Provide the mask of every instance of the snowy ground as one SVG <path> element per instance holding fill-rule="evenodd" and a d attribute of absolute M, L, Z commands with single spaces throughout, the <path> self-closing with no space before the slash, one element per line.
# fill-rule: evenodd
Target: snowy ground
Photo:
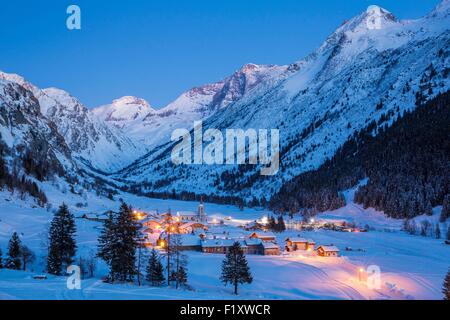
<path fill-rule="evenodd" d="M 219 281 L 220 267 L 223 255 L 206 254 L 195 252 L 189 252 L 189 280 L 192 290 L 180 290 L 131 285 L 112 285 L 103 283 L 100 278 L 106 274 L 105 265 L 99 264 L 95 279 L 82 280 L 82 290 L 67 290 L 65 277 L 50 277 L 46 280 L 36 280 L 31 277 L 42 272 L 45 232 L 53 214 L 44 209 L 30 206 L 29 201 L 22 201 L 6 193 L 0 193 L 0 246 L 4 253 L 12 232 L 17 230 L 25 244 L 39 254 L 31 272 L 0 270 L 0 299 L 235 299 L 440 299 L 442 282 L 450 264 L 450 247 L 444 244 L 442 240 L 412 236 L 400 231 L 401 222 L 387 218 L 373 210 L 365 210 L 351 202 L 345 207 L 335 211 L 320 214 L 317 219 L 352 221 L 362 225 L 368 224 L 376 230 L 365 233 L 347 233 L 322 230 L 301 232 L 290 230 L 278 235 L 278 242 L 283 248 L 285 237 L 298 236 L 315 240 L 317 244 L 333 244 L 341 248 L 342 258 L 322 258 L 302 252 L 272 256 L 248 256 L 254 282 L 250 285 L 242 286 L 239 297 L 232 296 L 232 288 L 223 286 Z M 248 209 L 241 211 L 237 207 L 206 204 L 207 215 L 218 218 L 231 217 L 223 228 L 231 232 L 238 232 L 237 225 L 268 215 L 267 211 Z M 47 190 L 52 200 L 57 202 L 66 201 L 77 217 L 83 213 L 101 212 L 118 207 L 118 202 L 97 198 L 93 195 L 87 195 L 88 208 L 76 209 L 75 204 L 81 199 L 68 193 L 64 195 Z M 135 207 L 144 210 L 195 210 L 198 204 L 193 202 L 150 199 L 126 195 L 121 196 Z M 77 219 L 77 238 L 80 254 L 86 254 L 95 251 L 100 224 Z M 368 289 L 366 278 L 359 279 L 359 269 L 374 265 L 381 269 L 381 285 L 379 289 Z M 361 251 L 344 251 L 347 246 L 354 250 L 361 249 Z M 351 201 L 352 193 L 348 192 L 347 199 Z"/>

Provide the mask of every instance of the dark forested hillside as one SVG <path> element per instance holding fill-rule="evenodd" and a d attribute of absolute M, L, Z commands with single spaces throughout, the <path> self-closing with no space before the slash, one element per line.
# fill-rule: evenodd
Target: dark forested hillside
<path fill-rule="evenodd" d="M 419 104 L 415 110 L 404 114 L 388 127 L 389 114 L 384 115 L 379 121 L 370 123 L 366 129 L 358 133 L 341 147 L 334 157 L 322 165 L 318 170 L 302 174 L 284 185 L 278 193 L 271 198 L 270 205 L 275 212 L 297 212 L 304 207 L 320 211 L 338 208 L 345 203 L 339 191 L 355 186 L 361 179 L 368 178 L 368 183 L 357 190 L 355 197 L 356 202 L 384 211 L 388 216 L 399 218 L 413 217 L 424 213 L 431 214 L 432 207 L 442 204 L 449 192 L 450 176 L 450 92 L 447 92 L 424 104 Z"/>

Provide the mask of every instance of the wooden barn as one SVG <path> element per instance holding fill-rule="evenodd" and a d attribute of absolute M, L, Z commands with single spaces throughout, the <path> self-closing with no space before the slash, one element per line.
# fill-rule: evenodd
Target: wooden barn
<path fill-rule="evenodd" d="M 319 256 L 326 257 L 339 257 L 340 253 L 340 250 L 335 246 L 320 246 L 317 248 L 317 252 Z"/>

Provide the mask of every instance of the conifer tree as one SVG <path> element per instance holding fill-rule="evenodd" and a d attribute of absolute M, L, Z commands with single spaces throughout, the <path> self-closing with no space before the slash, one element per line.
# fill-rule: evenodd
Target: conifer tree
<path fill-rule="evenodd" d="M 106 262 L 107 266 L 111 264 L 112 254 L 112 246 L 114 242 L 115 234 L 115 227 L 114 216 L 111 211 L 108 215 L 108 219 L 103 222 L 103 227 L 101 231 L 98 241 L 98 249 L 97 256 Z M 115 279 L 109 279 L 113 281 Z"/>
<path fill-rule="evenodd" d="M 271 230 L 275 230 L 277 226 L 276 227 L 276 222 L 273 216 L 270 216 L 268 220 L 268 228 Z"/>
<path fill-rule="evenodd" d="M 436 239 L 440 239 L 441 237 L 441 233 L 439 223 L 436 223 L 435 227 L 435 231 L 434 234 Z"/>
<path fill-rule="evenodd" d="M 446 195 L 444 198 L 444 199 L 440 216 L 440 222 L 444 223 L 450 216 L 450 195 Z"/>
<path fill-rule="evenodd" d="M 221 281 L 226 285 L 229 283 L 234 286 L 234 294 L 238 295 L 238 285 L 241 284 L 248 283 L 248 284 L 252 283 L 253 279 L 251 275 L 249 266 L 245 256 L 239 242 L 235 242 L 230 248 L 222 264 L 222 268 Z"/>
<path fill-rule="evenodd" d="M 277 224 L 277 228 L 276 228 L 278 232 L 284 232 L 286 229 L 285 223 L 282 215 L 281 214 L 278 218 Z"/>
<path fill-rule="evenodd" d="M 68 209 L 67 205 L 63 203 L 55 214 L 50 226 L 49 235 L 49 250 L 47 260 L 47 270 L 50 274 L 61 275 L 65 268 L 73 263 L 77 248 L 75 238 L 76 228 L 74 216 Z"/>
<path fill-rule="evenodd" d="M 176 279 L 178 287 L 179 286 L 186 286 L 187 284 L 188 279 L 186 270 L 184 266 L 180 266 L 176 275 Z"/>
<path fill-rule="evenodd" d="M 444 295 L 444 300 L 450 300 L 450 270 L 449 270 L 444 280 L 443 288 L 442 291 Z"/>
<path fill-rule="evenodd" d="M 30 263 L 34 262 L 36 257 L 35 256 L 34 252 L 26 246 L 24 244 L 21 248 L 21 253 L 22 267 L 25 272 L 27 269 L 27 265 Z"/>
<path fill-rule="evenodd" d="M 14 232 L 9 242 L 8 247 L 8 254 L 6 262 L 6 267 L 10 269 L 16 270 L 20 270 L 21 268 L 21 250 L 22 246 L 21 241 L 17 233 L 15 232 Z"/>
<path fill-rule="evenodd" d="M 115 217 L 111 215 L 105 223 L 104 228 L 99 239 L 99 249 L 98 256 L 102 258 L 109 266 L 110 272 L 108 277 L 110 282 L 119 281 L 133 281 L 137 272 L 136 267 L 136 251 L 138 244 L 138 228 L 137 223 L 130 207 L 123 202 L 118 213 Z"/>
<path fill-rule="evenodd" d="M 0 249 L 0 269 L 4 268 L 3 267 L 3 258 L 2 253 L 3 255 L 1 248 Z"/>
<path fill-rule="evenodd" d="M 146 271 L 147 272 L 146 279 L 153 286 L 160 286 L 164 283 L 165 279 L 164 274 L 164 269 L 159 256 L 155 249 L 154 248 L 151 252 L 149 260 Z"/>

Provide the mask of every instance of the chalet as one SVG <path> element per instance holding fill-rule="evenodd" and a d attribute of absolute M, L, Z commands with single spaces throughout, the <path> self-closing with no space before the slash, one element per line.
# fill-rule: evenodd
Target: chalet
<path fill-rule="evenodd" d="M 202 247 L 201 244 L 201 240 L 199 236 L 190 234 L 181 234 L 183 235 L 179 235 L 180 239 L 180 244 L 178 247 L 179 250 L 184 251 L 201 251 Z"/>
<path fill-rule="evenodd" d="M 258 221 L 254 221 L 247 224 L 242 228 L 247 231 L 251 231 L 264 230 L 265 228 L 266 227 L 262 224 L 257 222 Z"/>
<path fill-rule="evenodd" d="M 199 206 L 198 207 L 197 212 L 189 211 L 178 211 L 175 216 L 179 221 L 185 221 L 189 222 L 190 221 L 194 221 L 202 223 L 206 223 L 207 221 L 207 216 L 205 212 L 205 208 L 203 202 L 200 202 Z"/>
<path fill-rule="evenodd" d="M 144 238 L 144 245 L 147 247 L 153 247 L 158 245 L 158 241 L 160 237 L 160 234 L 156 233 L 145 233 Z"/>
<path fill-rule="evenodd" d="M 154 231 L 157 231 L 162 229 L 162 224 L 158 221 L 151 219 L 147 219 L 142 222 L 142 224 L 143 226 L 150 229 Z"/>
<path fill-rule="evenodd" d="M 209 239 L 202 241 L 202 251 L 206 253 L 219 253 L 223 254 L 227 253 L 229 249 L 237 240 L 233 239 Z M 239 241 L 241 245 L 242 250 L 246 253 L 247 253 L 248 248 L 244 241 Z"/>
<path fill-rule="evenodd" d="M 107 220 L 108 218 L 108 216 L 104 214 L 83 214 L 80 218 L 90 221 L 99 222 L 103 222 Z"/>
<path fill-rule="evenodd" d="M 247 254 L 263 255 L 264 253 L 263 242 L 261 239 L 255 238 L 248 238 L 250 239 L 245 239 L 245 243 L 247 247 Z"/>
<path fill-rule="evenodd" d="M 205 225 L 199 222 L 191 221 L 192 222 L 183 223 L 179 225 L 177 229 L 180 234 L 187 234 L 192 233 L 197 230 L 207 231 L 208 229 L 209 228 Z"/>
<path fill-rule="evenodd" d="M 340 254 L 340 250 L 335 246 L 320 246 L 317 248 L 317 252 L 319 256 L 326 257 L 338 257 Z"/>
<path fill-rule="evenodd" d="M 270 232 L 254 232 L 248 237 L 251 239 L 260 239 L 264 242 L 275 242 L 276 240 L 276 238 L 274 234 Z"/>
<path fill-rule="evenodd" d="M 262 242 L 263 250 L 263 254 L 266 255 L 279 255 L 280 253 L 280 249 L 279 247 L 276 243 L 272 242 Z"/>
<path fill-rule="evenodd" d="M 314 250 L 315 242 L 314 240 L 297 237 L 286 238 L 286 247 L 287 251 L 291 251 L 304 250 L 310 251 Z"/>

